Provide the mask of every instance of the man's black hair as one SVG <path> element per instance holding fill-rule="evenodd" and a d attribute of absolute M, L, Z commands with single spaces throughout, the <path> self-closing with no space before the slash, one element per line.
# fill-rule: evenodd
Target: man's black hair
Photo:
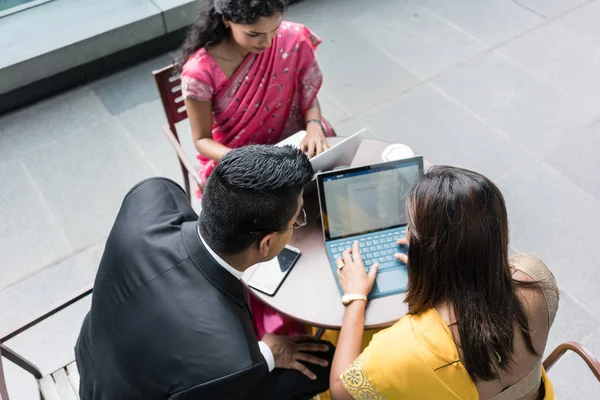
<path fill-rule="evenodd" d="M 199 217 L 200 231 L 203 238 L 214 252 L 226 254 L 239 254 L 266 234 L 286 229 L 297 211 L 298 199 L 304 185 L 313 179 L 314 171 L 306 155 L 295 148 L 290 146 L 281 147 L 262 145 L 250 145 L 229 151 L 220 161 L 208 179 L 202 198 L 202 210 Z"/>

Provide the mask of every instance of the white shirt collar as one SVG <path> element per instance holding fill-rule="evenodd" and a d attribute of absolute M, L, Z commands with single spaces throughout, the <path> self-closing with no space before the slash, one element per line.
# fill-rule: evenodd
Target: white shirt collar
<path fill-rule="evenodd" d="M 238 279 L 242 279 L 243 272 L 237 270 L 230 265 L 212 250 L 205 241 L 202 237 L 200 230 L 198 225 L 197 232 L 199 237 L 204 246 L 208 252 L 214 259 L 216 262 Z"/>

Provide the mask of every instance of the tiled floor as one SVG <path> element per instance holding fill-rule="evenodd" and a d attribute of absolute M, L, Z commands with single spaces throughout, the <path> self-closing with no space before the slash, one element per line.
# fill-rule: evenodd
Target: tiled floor
<path fill-rule="evenodd" d="M 508 203 L 513 249 L 540 254 L 554 271 L 563 293 L 559 313 L 547 347 L 569 340 L 581 341 L 600 356 L 600 259 L 596 247 L 600 241 L 600 56 L 600 0 L 378 0 L 304 0 L 290 8 L 286 18 L 309 25 L 325 40 L 317 53 L 326 79 L 320 98 L 326 115 L 343 135 L 365 126 L 379 138 L 406 143 L 435 162 L 472 168 L 493 178 L 502 188 Z M 145 176 L 160 174 L 180 180 L 178 164 L 159 128 L 164 118 L 150 72 L 173 59 L 173 54 L 167 54 L 117 74 L 0 118 L 0 331 L 7 330 L 92 281 L 106 235 L 126 189 Z M 88 303 L 82 303 L 11 343 L 20 351 L 36 360 L 46 372 L 68 360 Z M 600 399 L 600 385 L 576 358 L 569 356 L 551 372 L 559 399 Z M 35 398 L 33 382 L 7 363 L 9 385 L 17 400 Z M 181 125 L 186 149 L 193 154 L 189 130 L 184 121 Z"/>

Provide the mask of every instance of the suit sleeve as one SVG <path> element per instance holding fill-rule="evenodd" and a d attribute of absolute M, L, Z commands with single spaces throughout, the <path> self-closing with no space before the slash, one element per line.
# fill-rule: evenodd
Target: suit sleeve
<path fill-rule="evenodd" d="M 204 384 L 198 385 L 189 389 L 173 394 L 168 400 L 187 400 L 210 399 L 247 400 L 249 395 L 268 374 L 268 370 L 265 363 L 260 363 L 238 372 Z"/>
<path fill-rule="evenodd" d="M 185 192 L 180 185 L 169 179 L 158 177 L 153 177 L 140 182 L 130 189 L 124 198 L 117 220 L 123 219 L 128 221 L 135 220 L 139 223 L 148 223 L 153 224 L 158 220 L 165 218 L 169 219 L 175 216 L 179 216 L 185 220 L 192 220 L 198 217 L 189 203 Z"/>

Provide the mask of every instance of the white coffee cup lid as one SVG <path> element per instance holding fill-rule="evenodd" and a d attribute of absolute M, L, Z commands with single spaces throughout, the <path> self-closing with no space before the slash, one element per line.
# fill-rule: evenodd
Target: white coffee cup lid
<path fill-rule="evenodd" d="M 404 159 L 412 157 L 415 155 L 413 151 L 409 146 L 402 144 L 391 144 L 383 150 L 381 157 L 382 161 L 386 162 L 388 161 L 392 161 Z"/>

